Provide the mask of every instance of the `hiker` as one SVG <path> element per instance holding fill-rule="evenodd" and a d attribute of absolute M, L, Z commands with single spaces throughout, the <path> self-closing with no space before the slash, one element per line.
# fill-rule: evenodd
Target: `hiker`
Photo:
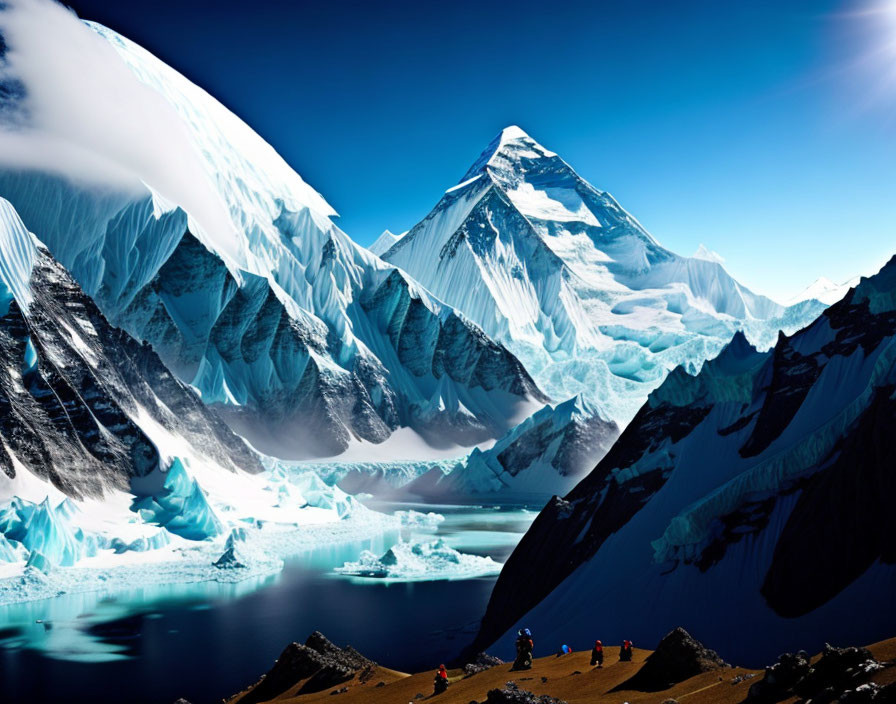
<path fill-rule="evenodd" d="M 622 646 L 620 647 L 619 662 L 631 662 L 633 653 L 632 649 L 633 645 L 630 640 L 624 640 Z"/>
<path fill-rule="evenodd" d="M 596 640 L 591 653 L 591 661 L 590 663 L 592 667 L 596 666 L 601 669 L 602 667 L 604 657 L 603 652 L 603 648 L 601 640 Z"/>
<path fill-rule="evenodd" d="M 532 656 L 534 648 L 534 641 L 530 630 L 527 628 L 518 630 L 518 636 L 516 642 L 516 651 L 517 655 L 513 665 L 512 670 L 527 670 L 532 668 Z"/>
<path fill-rule="evenodd" d="M 572 653 L 572 649 L 569 645 L 563 644 L 560 648 L 557 653 L 557 657 L 568 654 Z"/>
<path fill-rule="evenodd" d="M 440 694 L 446 691 L 448 687 L 448 676 L 446 668 L 444 664 L 441 664 L 434 678 L 434 695 Z"/>

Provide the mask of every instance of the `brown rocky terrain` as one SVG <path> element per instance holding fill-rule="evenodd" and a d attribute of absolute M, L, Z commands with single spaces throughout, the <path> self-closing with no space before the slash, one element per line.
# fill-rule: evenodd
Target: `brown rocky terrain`
<path fill-rule="evenodd" d="M 632 662 L 618 662 L 618 646 L 606 645 L 604 668 L 590 667 L 590 651 L 578 651 L 559 657 L 553 654 L 535 659 L 531 671 L 513 671 L 510 663 L 495 665 L 468 676 L 463 668 L 449 670 L 450 685 L 445 693 L 433 696 L 434 670 L 411 675 L 388 669 L 363 658 L 350 648 L 338 648 L 318 634 L 312 635 L 306 646 L 290 645 L 269 673 L 256 684 L 228 700 L 227 704 L 274 702 L 281 704 L 311 704 L 318 701 L 339 704 L 405 704 L 410 702 L 436 700 L 440 704 L 673 704 L 736 704 L 834 702 L 889 704 L 896 701 L 896 638 L 864 648 L 831 649 L 812 658 L 802 653 L 786 654 L 764 672 L 725 664 L 717 655 L 689 636 L 682 628 L 666 635 L 654 652 L 635 648 Z M 282 676 L 298 659 L 304 664 L 294 670 L 300 679 L 289 681 Z M 322 670 L 307 666 L 307 662 L 319 660 Z M 308 650 L 305 658 L 295 653 Z M 354 663 L 359 667 L 348 674 Z"/>

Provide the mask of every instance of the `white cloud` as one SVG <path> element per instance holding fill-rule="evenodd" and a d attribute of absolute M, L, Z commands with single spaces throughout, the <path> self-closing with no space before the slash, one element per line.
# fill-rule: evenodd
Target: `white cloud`
<path fill-rule="evenodd" d="M 237 247 L 235 231 L 225 204 L 214 187 L 185 125 L 165 97 L 139 81 L 108 42 L 85 25 L 69 10 L 51 0 L 8 0 L 0 13 L 0 31 L 9 49 L 0 79 L 21 81 L 25 90 L 15 118 L 9 111 L 0 111 L 0 168 L 31 169 L 53 172 L 77 182 L 119 190 L 138 191 L 143 182 L 182 207 L 207 231 L 229 240 Z"/>

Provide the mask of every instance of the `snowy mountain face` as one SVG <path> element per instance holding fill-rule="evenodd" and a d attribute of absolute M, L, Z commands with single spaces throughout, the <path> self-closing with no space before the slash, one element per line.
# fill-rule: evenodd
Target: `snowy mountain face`
<path fill-rule="evenodd" d="M 682 364 L 692 371 L 717 353 L 739 328 L 760 347 L 772 345 L 779 326 L 792 330 L 814 318 L 822 308 L 816 301 L 789 310 L 762 296 L 755 295 L 732 279 L 714 256 L 681 257 L 663 248 L 609 195 L 586 183 L 558 156 L 544 148 L 517 127 L 507 128 L 494 140 L 456 186 L 447 191 L 433 211 L 381 256 L 404 270 L 512 350 L 551 398 L 562 399 L 581 393 L 613 420 L 625 424 L 670 369 Z"/>
<path fill-rule="evenodd" d="M 33 474 L 71 497 L 100 496 L 112 490 L 131 491 L 134 479 L 147 476 L 168 461 L 161 453 L 179 442 L 190 446 L 221 470 L 259 472 L 263 469 L 246 445 L 202 403 L 195 393 L 172 376 L 149 346 L 139 343 L 111 325 L 43 245 L 30 235 L 9 202 L 0 199 L 0 387 L 0 469 L 9 482 L 0 482 L 0 499 Z"/>
<path fill-rule="evenodd" d="M 119 119 L 107 125 L 111 136 L 42 118 L 41 105 L 56 100 L 86 123 L 108 124 L 102 109 L 110 89 L 102 85 L 93 96 L 88 78 L 68 95 L 62 60 L 53 65 L 59 87 L 54 94 L 12 59 L 35 50 L 27 33 L 10 32 L 8 76 L 21 69 L 23 91 L 5 91 L 3 110 L 30 125 L 24 136 L 46 149 L 53 139 L 66 149 L 101 156 L 127 175 L 116 180 L 90 162 L 43 167 L 30 164 L 0 168 L 0 190 L 114 325 L 151 344 L 166 365 L 220 411 L 231 426 L 267 454 L 291 458 L 337 454 L 356 441 L 383 442 L 399 427 L 409 427 L 440 445 L 472 444 L 501 435 L 543 397 L 518 359 L 471 322 L 431 296 L 405 274 L 354 243 L 330 221 L 334 211 L 267 144 L 214 99 L 132 42 L 101 26 L 53 16 L 45 19 L 61 38 L 55 51 L 64 58 L 71 43 L 81 64 L 94 62 L 98 75 L 127 98 L 114 108 Z M 134 104 L 146 115 L 117 114 Z M 124 124 L 138 132 L 118 135 Z"/>
<path fill-rule="evenodd" d="M 446 472 L 440 467 L 435 467 L 405 487 L 406 492 L 432 499 L 446 500 L 452 497 L 469 497 L 499 492 L 505 497 L 527 502 L 545 502 L 554 494 L 568 492 L 593 466 L 596 459 L 605 455 L 619 435 L 618 426 L 611 421 L 606 421 L 580 397 L 575 397 L 555 406 L 547 405 L 511 430 L 487 450 L 475 449 L 457 465 Z"/>
<path fill-rule="evenodd" d="M 828 305 L 830 305 L 842 299 L 849 289 L 853 287 L 859 283 L 860 277 L 853 278 L 841 284 L 837 284 L 826 277 L 820 277 L 802 292 L 789 300 L 788 304 L 793 305 L 810 300 L 816 300 Z"/>
<path fill-rule="evenodd" d="M 896 500 L 893 464 L 896 400 L 896 257 L 880 273 L 865 280 L 793 337 L 780 336 L 773 350 L 758 353 L 741 333 L 694 377 L 678 368 L 650 397 L 603 460 L 572 492 L 546 506 L 509 560 L 495 587 L 476 647 L 484 646 L 523 624 L 550 641 L 591 638 L 595 622 L 605 636 L 651 643 L 680 622 L 704 639 L 728 643 L 724 656 L 749 664 L 760 662 L 800 641 L 818 648 L 825 640 L 871 642 L 896 628 L 896 548 L 892 506 Z"/>

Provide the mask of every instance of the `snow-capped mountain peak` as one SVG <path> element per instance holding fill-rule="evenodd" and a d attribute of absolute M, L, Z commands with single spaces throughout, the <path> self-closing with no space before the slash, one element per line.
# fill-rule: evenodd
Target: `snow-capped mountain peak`
<path fill-rule="evenodd" d="M 701 243 L 695 252 L 692 257 L 696 259 L 701 259 L 714 262 L 721 264 L 724 264 L 725 260 L 720 254 L 710 249 Z"/>
<path fill-rule="evenodd" d="M 553 158 L 558 157 L 555 153 L 546 149 L 529 135 L 521 128 L 515 125 L 511 125 L 501 131 L 489 144 L 458 183 L 463 183 L 483 173 L 487 167 L 497 171 L 516 170 L 512 167 L 524 159 Z"/>
<path fill-rule="evenodd" d="M 378 256 L 382 255 L 387 251 L 407 233 L 395 234 L 387 229 L 367 248 L 372 252 Z"/>
<path fill-rule="evenodd" d="M 409 273 L 440 298 L 455 307 L 513 350 L 552 398 L 559 401 L 581 392 L 599 405 L 607 418 L 624 424 L 669 369 L 683 363 L 693 371 L 718 352 L 736 330 L 744 328 L 753 342 L 765 348 L 774 342 L 784 307 L 743 287 L 726 272 L 717 256 L 682 257 L 664 248 L 612 196 L 593 187 L 557 154 L 545 148 L 520 128 L 511 125 L 493 139 L 456 186 L 447 190 L 430 213 L 381 256 Z M 787 321 L 790 331 L 820 310 L 796 312 L 797 321 Z"/>

